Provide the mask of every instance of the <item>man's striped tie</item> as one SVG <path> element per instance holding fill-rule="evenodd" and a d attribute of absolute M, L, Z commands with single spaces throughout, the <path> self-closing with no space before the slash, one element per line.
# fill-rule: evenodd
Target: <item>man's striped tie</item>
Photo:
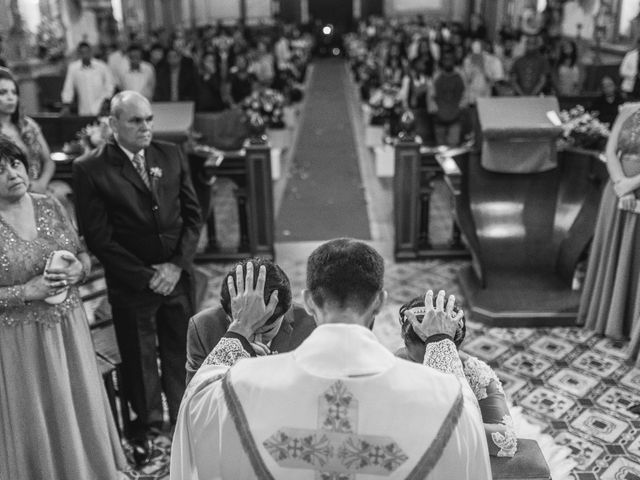
<path fill-rule="evenodd" d="M 147 187 L 150 188 L 150 182 L 148 174 L 146 169 L 145 160 L 141 154 L 137 153 L 132 157 L 132 162 L 136 170 Z"/>

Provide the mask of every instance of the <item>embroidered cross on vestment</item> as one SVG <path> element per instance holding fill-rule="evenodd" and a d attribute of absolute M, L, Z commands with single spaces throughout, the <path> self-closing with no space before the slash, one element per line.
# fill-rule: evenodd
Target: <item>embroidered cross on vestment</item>
<path fill-rule="evenodd" d="M 409 458 L 391 437 L 357 434 L 358 401 L 346 388 L 342 381 L 336 381 L 319 399 L 318 430 L 311 430 L 285 427 L 280 429 L 263 442 L 264 447 L 279 465 L 285 468 L 316 470 L 316 478 L 320 480 L 353 480 L 357 473 L 384 476 L 389 476 Z"/>

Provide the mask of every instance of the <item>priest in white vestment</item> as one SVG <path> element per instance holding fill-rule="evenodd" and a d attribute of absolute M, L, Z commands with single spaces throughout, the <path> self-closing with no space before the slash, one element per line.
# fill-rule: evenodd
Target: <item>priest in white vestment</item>
<path fill-rule="evenodd" d="M 382 284 L 385 263 L 378 253 L 364 243 L 348 239 L 336 239 L 322 245 L 310 255 L 307 268 L 307 288 L 304 292 L 305 307 L 320 326 L 293 352 L 256 358 L 262 349 L 254 334 L 271 315 L 277 301 L 277 292 L 264 292 L 265 272 L 262 266 L 255 283 L 252 263 L 226 278 L 232 297 L 233 323 L 189 384 L 182 403 L 172 447 L 171 480 L 256 479 L 324 479 L 329 480 L 428 479 L 486 480 L 491 478 L 488 450 L 477 400 L 465 380 L 460 360 L 452 340 L 461 315 L 453 313 L 454 297 L 445 302 L 444 292 L 439 293 L 433 308 L 432 291 L 426 294 L 425 304 L 430 306 L 421 323 L 413 318 L 414 328 L 427 342 L 423 366 L 396 358 L 377 341 L 370 328 L 386 297 Z"/>

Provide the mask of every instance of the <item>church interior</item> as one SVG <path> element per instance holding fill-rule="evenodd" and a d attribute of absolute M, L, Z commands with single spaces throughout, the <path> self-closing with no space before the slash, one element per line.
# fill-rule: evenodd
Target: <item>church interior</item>
<path fill-rule="evenodd" d="M 178 146 L 203 217 L 193 261 L 194 312 L 217 308 L 227 273 L 240 259 L 259 257 L 275 261 L 289 277 L 294 304 L 303 304 L 309 254 L 326 241 L 343 237 L 363 240 L 384 257 L 386 303 L 376 317 L 372 332 L 391 353 L 405 346 L 397 313 L 403 304 L 429 289 L 453 294 L 466 316 L 466 338 L 460 350 L 489 364 L 502 383 L 521 448 L 514 458 L 491 457 L 493 479 L 640 479 L 640 245 L 638 161 L 640 157 L 640 117 L 631 112 L 640 100 L 640 3 L 636 0 L 83 0 L 0 0 L 6 14 L 0 20 L 0 64 L 11 73 L 0 73 L 0 138 L 17 136 L 27 152 L 32 191 L 56 198 L 75 228 L 88 232 L 78 199 L 77 159 L 109 142 L 114 124 L 113 96 L 131 89 L 147 99 L 153 113 L 153 139 Z M 88 243 L 92 269 L 78 289 L 107 403 L 103 407 L 115 424 L 126 461 L 120 479 L 169 480 L 173 415 L 164 396 L 163 424 L 140 454 L 128 437 L 134 417 L 123 381 L 128 365 L 112 320 L 117 310 L 108 269 L 91 251 L 96 242 Z M 0 443 L 18 442 L 39 418 L 25 418 L 15 432 L 7 418 L 16 408 L 2 391 L 12 389 L 8 345 L 0 342 Z M 28 134 L 19 129 L 33 121 L 46 146 L 38 167 L 32 172 Z M 0 275 L 0 337 L 15 327 L 1 290 L 14 284 Z M 4 212 L 0 207 L 0 266 L 6 267 L 12 245 L 2 235 Z M 1 466 L 0 480 L 36 479 Z M 0 444 L 0 456 L 35 456 Z M 146 185 L 162 181 L 162 169 L 148 169 Z M 49 475 L 40 478 L 82 478 Z"/>

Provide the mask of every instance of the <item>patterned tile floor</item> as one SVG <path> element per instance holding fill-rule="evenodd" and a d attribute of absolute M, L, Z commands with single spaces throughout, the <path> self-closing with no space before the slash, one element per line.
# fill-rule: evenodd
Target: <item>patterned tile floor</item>
<path fill-rule="evenodd" d="M 628 407 L 640 403 L 640 370 L 625 362 L 625 344 L 600 337 L 580 328 L 505 329 L 487 327 L 470 319 L 464 350 L 486 361 L 496 369 L 514 405 L 520 406 L 525 416 L 531 423 L 538 424 L 560 444 L 568 446 L 577 465 L 570 475 L 577 480 L 603 479 L 640 480 L 640 417 L 630 412 Z M 388 306 L 377 320 L 374 330 L 384 345 L 393 350 L 401 345 L 396 314 L 401 303 L 423 293 L 425 288 L 443 289 L 456 295 L 464 303 L 456 278 L 457 272 L 467 262 L 436 260 L 400 263 L 387 259 L 385 281 L 389 294 Z M 279 244 L 277 248 L 277 256 L 280 264 L 290 277 L 295 298 L 299 299 L 305 280 L 305 257 L 317 244 Z M 209 278 L 209 292 L 205 305 L 215 305 L 221 280 L 230 265 L 201 265 Z M 446 214 L 441 211 L 433 219 L 445 227 Z M 435 204 L 446 205 L 446 199 L 441 199 Z"/>
<path fill-rule="evenodd" d="M 507 329 L 489 328 L 469 318 L 467 338 L 462 349 L 486 361 L 496 369 L 512 402 L 520 408 L 529 422 L 537 424 L 559 444 L 568 446 L 576 466 L 570 475 L 576 480 L 640 480 L 640 417 L 630 412 L 628 407 L 640 403 L 640 370 L 625 362 L 625 343 L 611 341 L 579 328 Z M 388 235 L 370 242 L 387 258 L 385 284 L 389 294 L 388 306 L 377 319 L 374 331 L 384 345 L 393 351 L 400 346 L 399 327 L 396 316 L 399 305 L 415 296 L 423 294 L 426 288 L 443 289 L 456 295 L 464 307 L 456 277 L 458 271 L 467 262 L 436 260 L 417 262 L 395 263 L 392 259 L 392 246 Z M 318 243 L 302 242 L 276 244 L 277 260 L 290 277 L 295 299 L 299 300 L 305 281 L 306 257 Z M 214 190 L 221 246 L 231 248 L 238 243 L 237 217 L 233 197 L 234 185 L 222 182 Z M 433 243 L 445 243 L 451 228 L 448 196 L 439 183 L 432 203 Z M 170 445 L 167 437 L 158 437 L 153 462 L 143 470 L 130 472 L 128 477 L 143 480 L 167 479 Z M 221 281 L 231 264 L 205 264 L 197 266 L 208 276 L 207 294 L 203 307 L 217 305 Z M 364 182 L 378 182 L 375 189 L 383 198 L 375 199 L 379 204 L 392 203 L 391 182 L 365 178 Z M 392 219 L 386 217 L 381 219 L 389 230 Z M 87 306 L 91 314 L 99 299 Z"/>
<path fill-rule="evenodd" d="M 560 444 L 568 446 L 577 465 L 571 475 L 575 480 L 640 480 L 640 417 L 627 410 L 631 405 L 640 404 L 640 371 L 625 362 L 625 343 L 611 341 L 579 328 L 509 329 L 489 328 L 470 319 L 464 350 L 485 360 L 497 370 L 513 403 L 519 407 L 530 422 L 538 424 Z M 457 272 L 467 262 L 438 260 L 398 263 L 391 260 L 390 245 L 372 243 L 387 258 L 385 284 L 389 292 L 389 304 L 376 321 L 375 332 L 388 349 L 394 350 L 401 345 L 396 314 L 400 303 L 423 293 L 425 288 L 444 289 L 456 295 L 464 305 L 456 279 Z M 299 300 L 305 281 L 306 257 L 317 243 L 301 243 L 277 244 L 276 251 L 278 261 L 290 277 L 295 298 Z M 165 479 L 168 471 L 169 441 L 161 436 L 157 441 L 154 462 L 139 472 L 132 471 L 129 476 L 140 480 Z M 203 307 L 217 304 L 221 281 L 231 264 L 205 264 L 198 267 L 208 276 L 207 294 Z M 434 231 L 449 231 L 450 221 L 447 217 L 447 198 L 434 200 Z M 220 201 L 228 204 L 232 189 L 222 186 Z M 225 241 L 232 245 L 236 240 L 234 232 Z"/>

